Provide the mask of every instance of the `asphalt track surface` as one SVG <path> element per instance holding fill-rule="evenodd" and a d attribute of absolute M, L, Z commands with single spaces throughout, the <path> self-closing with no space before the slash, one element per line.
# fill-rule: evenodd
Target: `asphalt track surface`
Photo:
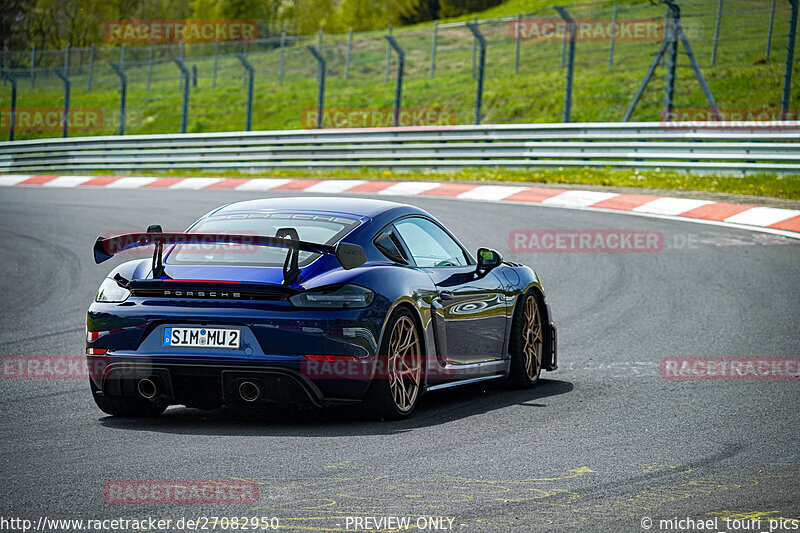
<path fill-rule="evenodd" d="M 347 409 L 253 415 L 224 408 L 210 413 L 175 406 L 155 421 L 109 418 L 95 407 L 84 380 L 0 379 L 0 516 L 27 518 L 194 518 L 202 516 L 278 516 L 284 530 L 346 530 L 348 516 L 449 517 L 455 531 L 557 530 L 562 531 L 643 531 L 642 521 L 675 518 L 761 517 L 764 531 L 769 518 L 800 518 L 800 381 L 670 381 L 659 377 L 659 361 L 666 356 L 800 356 L 800 241 L 736 229 L 596 212 L 415 197 L 400 199 L 429 210 L 455 232 L 470 249 L 492 245 L 508 258 L 532 265 L 542 277 L 559 330 L 560 370 L 550 373 L 531 391 L 512 391 L 498 385 L 473 387 L 426 395 L 411 420 L 381 423 L 363 420 Z M 4 355 L 69 355 L 83 353 L 85 310 L 110 266 L 93 264 L 90 249 L 96 236 L 110 230 L 143 230 L 151 223 L 181 229 L 216 205 L 256 197 L 251 193 L 228 191 L 96 190 L 49 190 L 41 188 L 0 189 L 0 279 L 0 352 Z M 259 482 L 259 502 L 245 505 L 127 505 L 106 503 L 102 489 L 109 480 L 248 480 Z M 663 232 L 665 248 L 659 253 L 512 253 L 507 238 L 512 229 L 575 229 L 651 229 Z"/>

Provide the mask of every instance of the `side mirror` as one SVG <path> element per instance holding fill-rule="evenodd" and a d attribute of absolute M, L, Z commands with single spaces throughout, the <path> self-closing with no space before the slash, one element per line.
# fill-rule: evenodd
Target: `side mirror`
<path fill-rule="evenodd" d="M 503 260 L 501 254 L 494 250 L 486 248 L 480 248 L 477 253 L 478 259 L 478 263 L 477 270 L 484 271 L 488 271 L 500 265 Z"/>

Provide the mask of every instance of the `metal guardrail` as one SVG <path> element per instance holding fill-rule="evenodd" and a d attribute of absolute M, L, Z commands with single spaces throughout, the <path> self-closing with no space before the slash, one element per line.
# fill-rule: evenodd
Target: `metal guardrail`
<path fill-rule="evenodd" d="M 260 170 L 287 168 L 444 168 L 489 167 L 522 168 L 581 167 L 652 168 L 731 173 L 771 172 L 800 175 L 800 123 L 710 123 L 706 125 L 684 127 L 677 123 L 578 123 L 396 128 L 267 131 L 56 138 L 0 142 L 0 172 L 89 172 L 184 169 L 213 170 L 223 169 Z"/>

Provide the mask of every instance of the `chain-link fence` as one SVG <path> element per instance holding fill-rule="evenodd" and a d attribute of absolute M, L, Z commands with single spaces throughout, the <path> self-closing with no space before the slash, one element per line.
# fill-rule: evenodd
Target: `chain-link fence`
<path fill-rule="evenodd" d="M 404 125 L 500 123 L 621 121 L 628 114 L 631 121 L 665 121 L 665 108 L 683 120 L 799 119 L 798 62 L 790 58 L 797 23 L 792 28 L 792 0 L 695 0 L 681 5 L 680 22 L 699 68 L 695 70 L 684 43 L 672 49 L 674 23 L 665 4 L 619 4 L 607 1 L 569 5 L 562 13 L 552 8 L 497 19 L 428 24 L 414 27 L 335 35 L 277 36 L 245 42 L 216 42 L 102 46 L 52 51 L 3 51 L 2 136 L 10 130 L 11 78 L 17 85 L 15 127 L 16 138 L 59 136 L 63 131 L 64 77 L 69 81 L 68 135 L 174 132 L 196 132 L 259 129 L 316 128 L 321 67 L 307 47 L 317 48 L 325 61 L 324 109 L 320 121 L 322 127 L 362 127 Z M 386 35 L 394 36 L 404 55 L 401 113 L 394 117 L 399 54 L 390 48 Z M 651 65 L 654 73 L 634 109 L 631 105 Z M 252 103 L 248 110 L 249 65 L 253 68 Z M 185 91 L 181 63 L 189 75 L 189 91 Z M 481 36 L 485 42 L 485 68 L 481 68 Z M 704 94 L 703 80 L 714 100 Z M 483 101 L 476 118 L 477 97 Z M 481 95 L 476 89 L 482 73 Z"/>

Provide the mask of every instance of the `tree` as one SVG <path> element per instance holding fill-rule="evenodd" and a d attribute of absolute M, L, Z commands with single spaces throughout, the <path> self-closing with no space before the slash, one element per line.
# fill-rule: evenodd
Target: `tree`
<path fill-rule="evenodd" d="M 280 0 L 191 0 L 191 17 L 197 20 L 254 20 L 259 22 L 259 37 L 268 37 L 273 33 L 273 29 L 278 27 L 283 14 L 282 9 L 284 2 Z"/>
<path fill-rule="evenodd" d="M 0 3 L 0 48 L 19 49 L 26 47 L 28 43 L 28 38 L 27 29 L 29 17 L 33 4 L 33 0 L 3 0 Z"/>
<path fill-rule="evenodd" d="M 371 30 L 386 26 L 388 22 L 385 0 L 342 0 L 337 9 L 338 26 L 343 30 L 351 28 L 355 31 L 362 31 Z"/>
<path fill-rule="evenodd" d="M 306 35 L 315 33 L 320 29 L 331 32 L 337 31 L 336 0 L 294 0 L 291 8 L 288 14 L 295 23 L 295 32 L 302 35 Z"/>
<path fill-rule="evenodd" d="M 385 28 L 389 24 L 399 26 L 437 19 L 439 11 L 439 0 L 341 0 L 337 11 L 338 25 L 343 31 L 350 27 L 357 31 L 361 31 Z"/>
<path fill-rule="evenodd" d="M 439 0 L 440 10 L 440 14 L 442 18 L 446 18 L 458 16 L 475 12 L 479 12 L 501 4 L 503 0 Z"/>

